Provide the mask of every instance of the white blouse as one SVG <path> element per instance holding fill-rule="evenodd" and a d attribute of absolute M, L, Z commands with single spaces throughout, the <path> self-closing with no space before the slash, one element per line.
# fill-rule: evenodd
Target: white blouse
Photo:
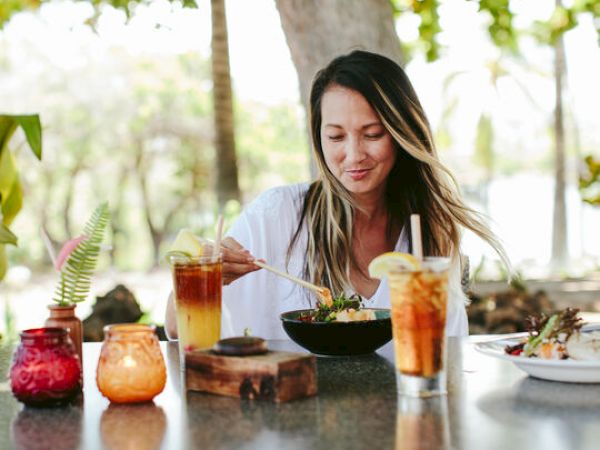
<path fill-rule="evenodd" d="M 297 228 L 308 183 L 273 188 L 263 193 L 247 206 L 226 235 L 234 238 L 256 258 L 263 259 L 270 265 L 301 278 L 304 266 L 304 253 L 306 246 L 307 233 L 304 229 L 292 251 L 289 264 L 286 268 L 286 256 L 289 243 Z M 252 334 L 267 339 L 288 339 L 279 317 L 282 312 L 312 307 L 305 289 L 286 279 L 265 270 L 260 270 L 246 275 L 223 288 L 222 337 L 242 335 L 245 328 L 249 328 Z M 460 273 L 459 264 L 452 264 L 449 283 L 449 297 L 446 332 L 450 336 L 459 336 L 468 334 L 468 327 L 465 305 L 467 300 L 460 286 Z M 363 298 L 364 306 L 378 308 L 390 308 L 388 281 L 383 279 L 372 298 Z M 407 252 L 409 247 L 408 238 L 402 230 L 394 251 Z"/>

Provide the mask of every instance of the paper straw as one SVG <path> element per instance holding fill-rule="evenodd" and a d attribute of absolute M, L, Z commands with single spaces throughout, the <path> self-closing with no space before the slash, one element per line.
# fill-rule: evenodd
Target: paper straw
<path fill-rule="evenodd" d="M 224 220 L 222 215 L 219 215 L 217 221 L 217 229 L 216 238 L 213 250 L 213 258 L 217 257 L 219 252 L 222 238 L 223 224 Z"/>
<path fill-rule="evenodd" d="M 420 261 L 424 260 L 423 259 L 422 240 L 421 235 L 420 216 L 417 214 L 413 214 L 410 216 L 411 226 L 412 252 L 414 257 Z"/>

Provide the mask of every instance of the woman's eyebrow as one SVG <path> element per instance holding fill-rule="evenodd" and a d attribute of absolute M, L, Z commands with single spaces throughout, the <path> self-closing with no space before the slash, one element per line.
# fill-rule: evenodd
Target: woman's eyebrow
<path fill-rule="evenodd" d="M 382 126 L 381 122 L 377 121 L 373 122 L 372 122 L 363 126 L 362 127 L 363 130 L 373 126 Z"/>
<path fill-rule="evenodd" d="M 375 121 L 362 126 L 361 129 L 363 129 L 363 130 L 373 126 L 382 126 L 381 122 L 377 121 Z M 323 125 L 325 126 L 323 127 L 330 127 L 338 129 L 343 129 L 343 127 L 341 125 L 332 123 L 328 123 Z"/>

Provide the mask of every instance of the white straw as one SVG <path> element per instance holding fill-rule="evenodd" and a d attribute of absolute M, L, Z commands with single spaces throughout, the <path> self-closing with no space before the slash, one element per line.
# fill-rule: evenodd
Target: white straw
<path fill-rule="evenodd" d="M 411 226 L 412 252 L 414 257 L 420 261 L 424 260 L 423 259 L 422 240 L 421 235 L 420 216 L 417 214 L 413 214 L 410 216 Z"/>
<path fill-rule="evenodd" d="M 220 250 L 220 247 L 222 238 L 223 224 L 224 220 L 222 215 L 219 215 L 217 221 L 217 227 L 216 238 L 213 251 L 213 258 L 216 258 Z"/>

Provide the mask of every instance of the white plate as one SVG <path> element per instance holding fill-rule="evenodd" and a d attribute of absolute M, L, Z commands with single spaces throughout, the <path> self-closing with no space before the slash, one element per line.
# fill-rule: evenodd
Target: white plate
<path fill-rule="evenodd" d="M 484 354 L 513 362 L 519 368 L 527 373 L 531 376 L 547 380 L 566 382 L 583 383 L 600 383 L 600 361 L 557 360 L 549 360 L 510 355 L 505 353 L 504 348 L 508 345 L 514 345 L 519 343 L 523 337 L 509 337 L 486 342 L 482 342 L 475 344 L 475 349 Z M 585 328 L 584 332 L 599 328 L 596 326 Z"/>

